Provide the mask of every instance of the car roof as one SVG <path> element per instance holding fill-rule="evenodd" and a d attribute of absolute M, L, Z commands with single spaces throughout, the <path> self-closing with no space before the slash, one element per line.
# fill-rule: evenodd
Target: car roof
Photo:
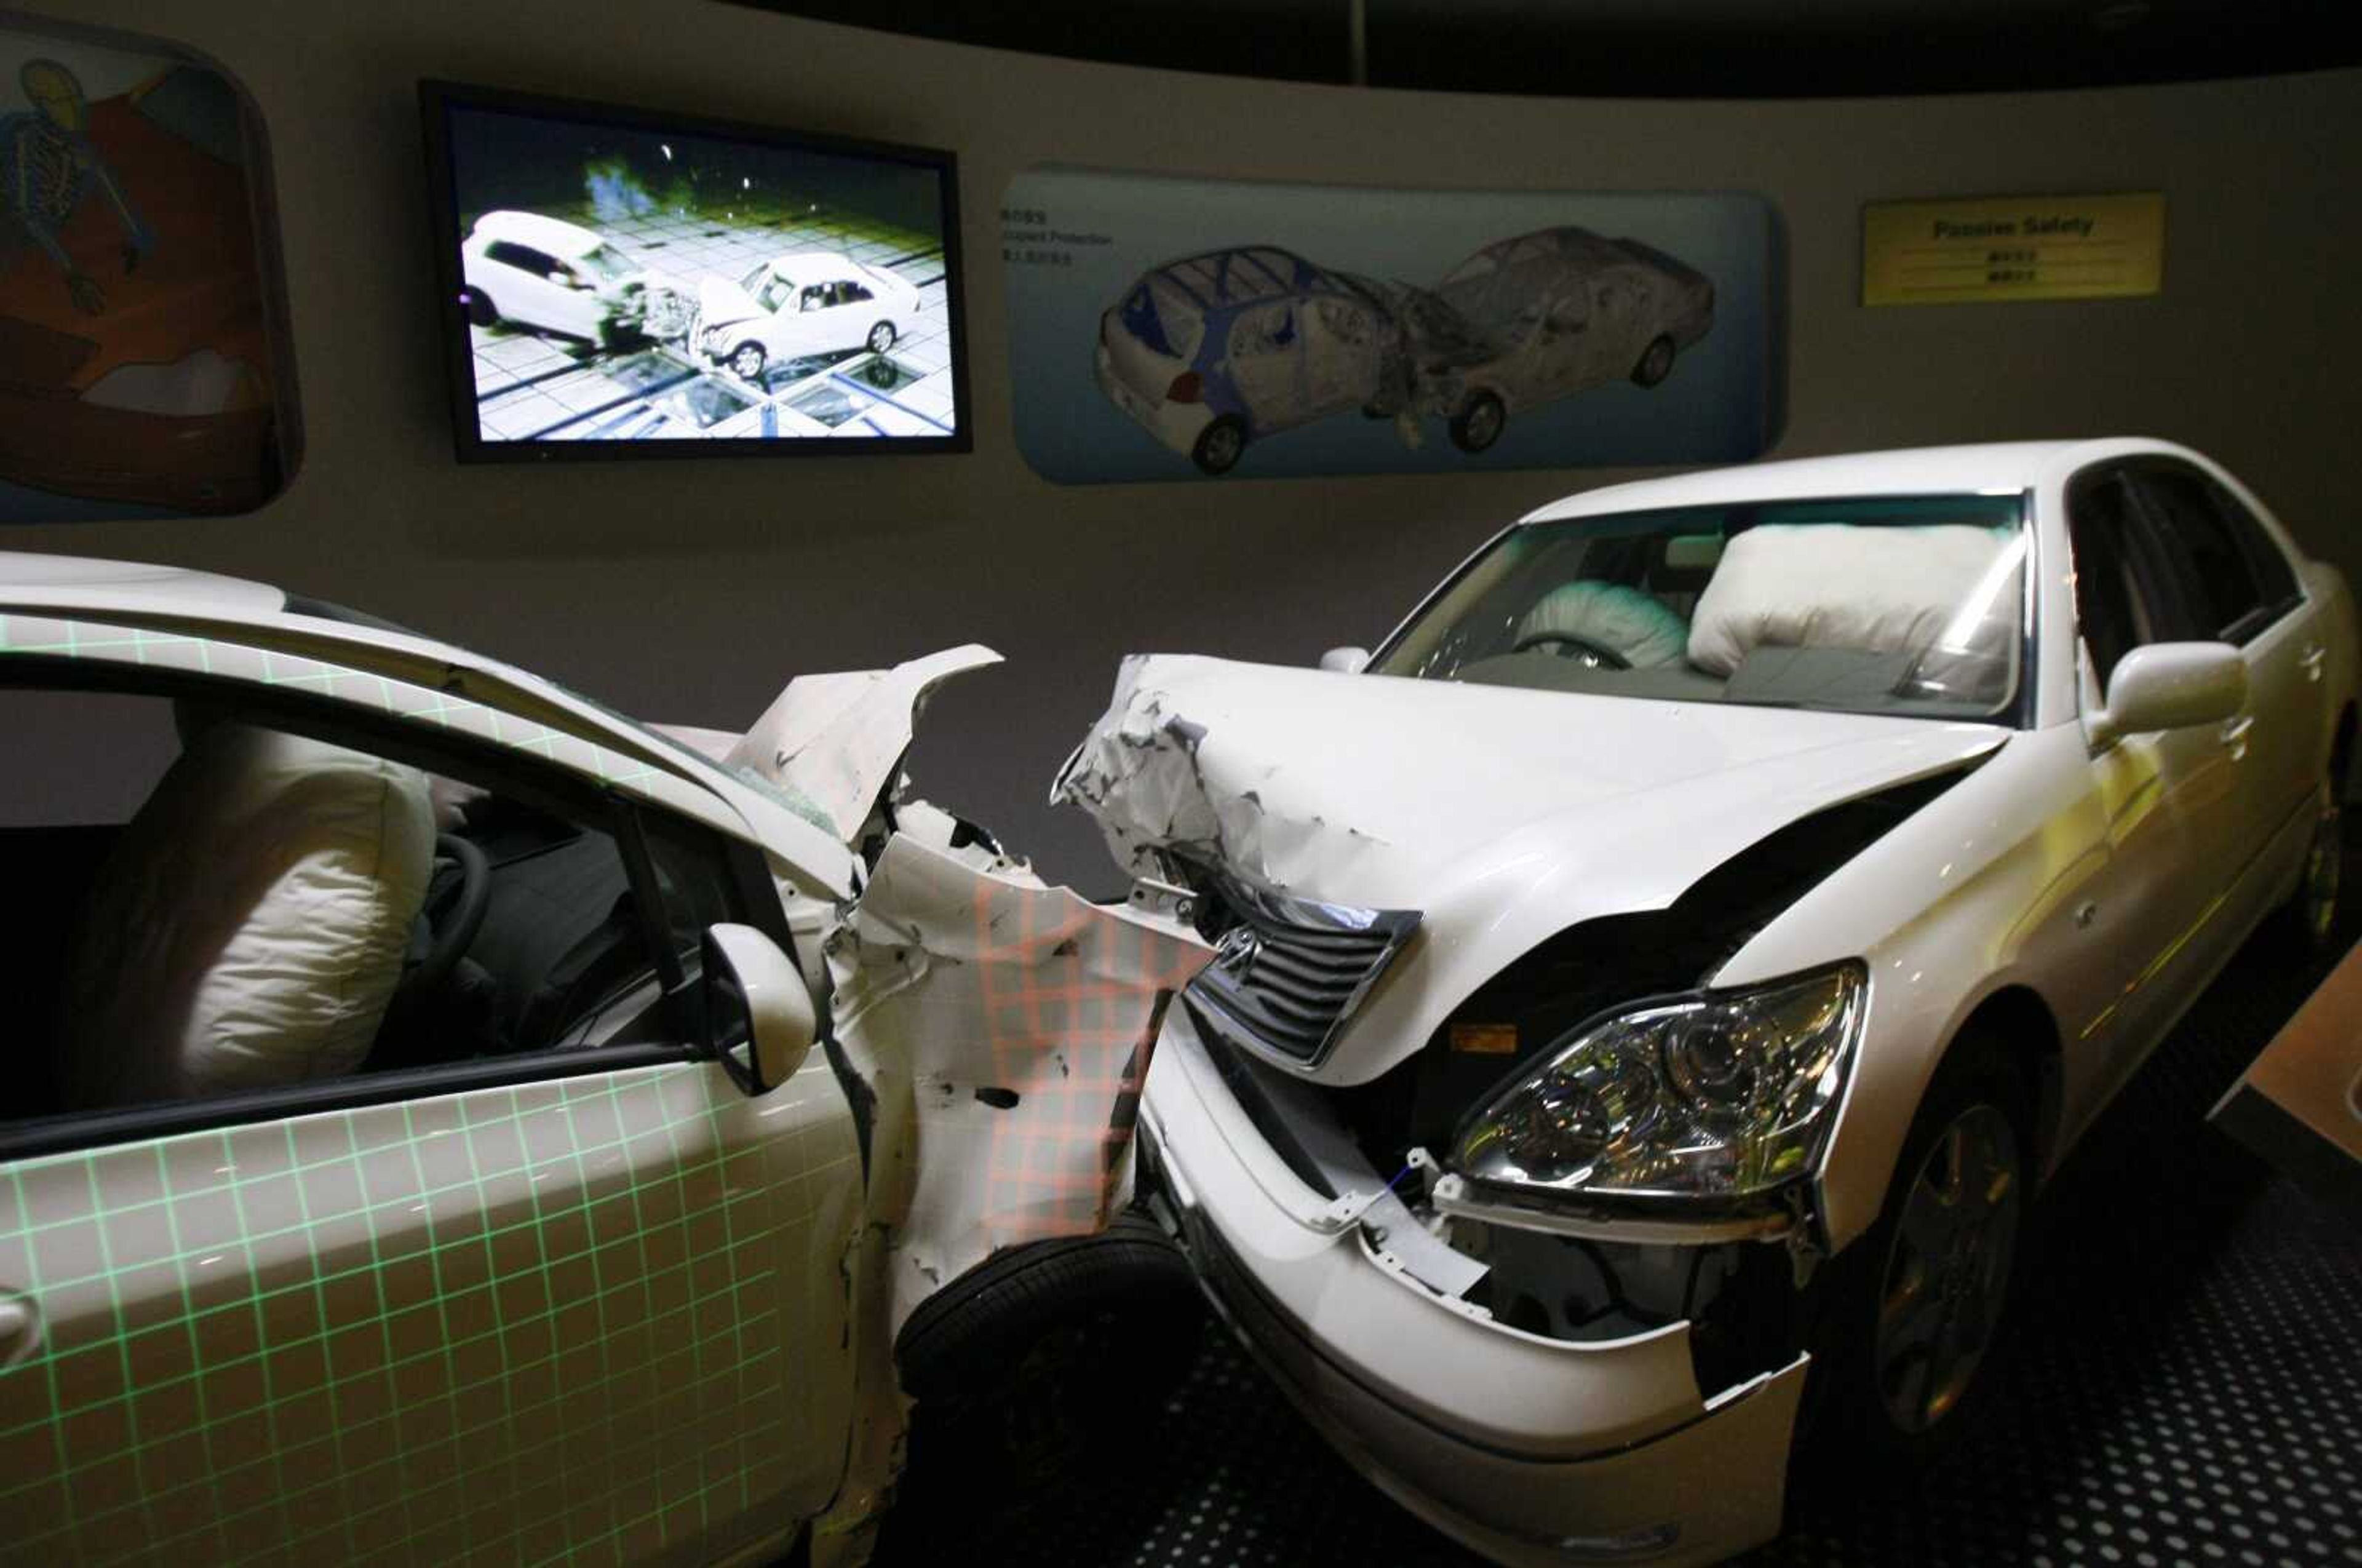
<path fill-rule="evenodd" d="M 1216 250 L 1169 261 L 1151 270 L 1146 278 L 1166 282 L 1204 311 L 1220 310 L 1300 293 L 1347 295 L 1351 290 L 1329 271 L 1298 255 L 1275 246 L 1256 245 Z"/>
<path fill-rule="evenodd" d="M 1513 249 L 1540 241 L 1541 248 L 1555 254 L 1559 259 L 1601 264 L 1629 262 L 1635 259 L 1616 242 L 1576 226 L 1562 226 L 1510 237 L 1485 246 L 1472 256 L 1505 259 Z"/>
<path fill-rule="evenodd" d="M 1614 513 L 1764 500 L 1795 500 L 1840 496 L 2018 491 L 2034 488 L 2051 476 L 2091 460 L 2140 450 L 2189 455 L 2170 443 L 2136 437 L 1932 447 L 1828 456 L 1725 468 L 1605 487 L 1551 502 L 1520 520 L 1529 524 Z"/>
<path fill-rule="evenodd" d="M 797 284 L 848 278 L 891 278 L 842 252 L 821 250 L 790 252 L 775 258 L 766 264 L 771 271 Z"/>
<path fill-rule="evenodd" d="M 605 237 L 591 229 L 546 215 L 510 210 L 498 210 L 481 215 L 471 232 L 518 240 L 557 254 L 569 256 L 584 254 L 606 243 Z"/>
<path fill-rule="evenodd" d="M 537 674 L 433 638 L 260 582 L 160 565 L 32 552 L 0 551 L 0 647 L 11 615 L 162 627 L 182 635 L 252 646 L 416 684 L 529 718 L 535 726 L 561 732 L 633 758 L 718 799 L 807 871 L 831 888 L 844 883 L 844 845 L 715 763 Z"/>

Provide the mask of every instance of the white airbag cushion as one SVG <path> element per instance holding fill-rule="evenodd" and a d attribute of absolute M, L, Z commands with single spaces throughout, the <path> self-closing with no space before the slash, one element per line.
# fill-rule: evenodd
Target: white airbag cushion
<path fill-rule="evenodd" d="M 1549 633 L 1573 638 L 1621 657 L 1631 668 L 1647 668 L 1675 662 L 1683 655 L 1687 629 L 1676 613 L 1646 593 L 1624 585 L 1595 580 L 1578 580 L 1561 585 L 1541 598 L 1518 624 L 1518 642 Z"/>
<path fill-rule="evenodd" d="M 435 821 L 426 776 L 414 769 L 308 739 L 224 722 L 198 733 L 117 843 L 86 898 L 64 987 L 60 1021 L 60 1084 L 72 1106 L 118 1105 L 305 1081 L 352 1072 L 369 1052 L 396 983 L 432 872 Z"/>
<path fill-rule="evenodd" d="M 1880 526 L 1819 524 L 1760 525 L 1733 536 L 1696 605 L 1689 631 L 1688 660 L 1702 670 L 1727 678 L 1756 646 L 1811 648 L 1838 647 L 1873 653 L 1922 652 L 1940 635 L 2006 546 L 2008 533 L 1977 525 Z"/>

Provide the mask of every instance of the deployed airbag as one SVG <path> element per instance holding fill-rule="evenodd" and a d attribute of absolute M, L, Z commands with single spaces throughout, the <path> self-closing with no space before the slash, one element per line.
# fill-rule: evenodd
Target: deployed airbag
<path fill-rule="evenodd" d="M 199 731 L 118 841 L 87 897 L 62 989 L 58 1045 L 59 1088 L 72 1108 L 120 1105 L 292 1083 L 352 1072 L 368 1054 L 401 973 L 408 936 L 430 883 L 436 826 L 426 775 L 409 767 L 302 737 L 223 722 Z"/>
<path fill-rule="evenodd" d="M 1968 525 L 1871 527 L 1839 525 L 1766 525 L 1735 535 L 1698 602 L 1689 632 L 1688 660 L 1701 669 L 1728 678 L 1757 646 L 1849 649 L 1865 653 L 1922 654 L 1941 636 L 2008 545 L 2009 534 Z"/>

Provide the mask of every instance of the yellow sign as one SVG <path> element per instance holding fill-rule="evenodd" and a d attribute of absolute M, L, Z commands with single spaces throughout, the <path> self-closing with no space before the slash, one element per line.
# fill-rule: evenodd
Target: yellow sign
<path fill-rule="evenodd" d="M 1865 206 L 1863 221 L 1863 304 L 1873 305 L 1981 303 L 2155 295 L 2162 290 L 2164 197 L 2153 193 L 2079 197 L 2014 197 L 1879 203 Z"/>

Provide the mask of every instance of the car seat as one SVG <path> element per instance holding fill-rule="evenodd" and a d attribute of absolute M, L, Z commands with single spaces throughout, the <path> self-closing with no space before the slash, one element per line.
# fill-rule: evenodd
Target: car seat
<path fill-rule="evenodd" d="M 1590 645 L 1621 657 L 1630 668 L 1647 668 L 1675 663 L 1683 657 L 1689 640 L 1689 629 L 1678 614 L 1648 593 L 1624 585 L 1594 579 L 1563 583 L 1539 600 L 1518 623 L 1515 643 L 1520 646 L 1537 638 L 1557 636 Z"/>
<path fill-rule="evenodd" d="M 67 957 L 55 1032 L 57 1081 L 66 1109 L 94 1109 L 283 1085 L 349 1073 L 366 1056 L 403 970 L 405 949 L 431 878 L 436 829 L 425 774 L 331 745 L 231 721 L 183 721 L 184 750 L 119 837 L 83 903 Z"/>

